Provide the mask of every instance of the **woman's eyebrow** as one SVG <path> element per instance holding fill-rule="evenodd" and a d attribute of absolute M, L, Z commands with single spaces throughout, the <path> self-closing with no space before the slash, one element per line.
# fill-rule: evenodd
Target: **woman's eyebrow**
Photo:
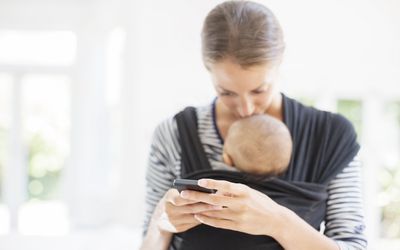
<path fill-rule="evenodd" d="M 256 88 L 251 91 L 254 91 L 258 90 L 263 87 L 268 83 L 264 82 L 262 83 Z"/>
<path fill-rule="evenodd" d="M 266 82 L 264 82 L 259 85 L 259 86 L 252 90 L 250 91 L 256 91 L 265 86 L 266 84 Z M 222 91 L 231 92 L 231 93 L 235 93 L 235 92 L 224 88 L 220 86 L 218 86 Z"/>

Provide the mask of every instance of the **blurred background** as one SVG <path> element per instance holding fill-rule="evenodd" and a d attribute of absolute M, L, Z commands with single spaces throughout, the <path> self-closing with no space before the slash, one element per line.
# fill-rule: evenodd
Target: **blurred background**
<path fill-rule="evenodd" d="M 158 123 L 188 105 L 206 105 L 212 101 L 214 94 L 208 74 L 202 64 L 200 53 L 200 33 L 202 22 L 208 11 L 222 1 L 180 0 L 169 1 L 103 0 L 0 0 L 0 250 L 48 249 L 73 250 L 137 249 L 140 243 L 144 208 L 144 179 L 148 150 L 153 130 Z M 325 0 L 283 1 L 259 1 L 271 8 L 282 24 L 286 39 L 287 49 L 281 72 L 280 83 L 282 92 L 307 104 L 344 114 L 355 125 L 362 148 L 365 211 L 370 249 L 400 249 L 400 2 L 396 0 Z"/>

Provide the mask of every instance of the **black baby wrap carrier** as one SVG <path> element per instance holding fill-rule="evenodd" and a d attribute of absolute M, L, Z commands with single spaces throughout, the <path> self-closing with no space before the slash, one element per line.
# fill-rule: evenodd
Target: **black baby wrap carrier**
<path fill-rule="evenodd" d="M 318 230 L 326 212 L 327 186 L 330 181 L 349 164 L 359 150 L 359 146 L 356 141 L 356 135 L 352 126 L 346 119 L 339 115 L 317 110 L 303 105 L 283 95 L 284 122 L 291 133 L 293 141 L 293 150 L 290 164 L 286 172 L 278 177 L 267 176 L 257 177 L 241 172 L 218 170 L 212 170 L 197 132 L 197 119 L 195 109 L 190 107 L 179 113 L 175 117 L 177 122 L 181 147 L 181 178 L 197 179 L 204 178 L 218 179 L 238 183 L 242 183 L 267 195 L 276 202 L 290 209 L 312 226 Z M 174 234 L 169 250 L 233 250 L 284 249 L 272 238 L 267 236 L 253 235 L 235 231 L 216 228 L 202 224 L 184 232 Z"/>

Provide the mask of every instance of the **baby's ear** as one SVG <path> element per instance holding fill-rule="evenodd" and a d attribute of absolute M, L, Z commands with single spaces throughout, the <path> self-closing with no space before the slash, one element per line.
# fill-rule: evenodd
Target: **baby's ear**
<path fill-rule="evenodd" d="M 226 165 L 233 166 L 233 161 L 231 157 L 225 152 L 223 154 L 223 160 Z"/>

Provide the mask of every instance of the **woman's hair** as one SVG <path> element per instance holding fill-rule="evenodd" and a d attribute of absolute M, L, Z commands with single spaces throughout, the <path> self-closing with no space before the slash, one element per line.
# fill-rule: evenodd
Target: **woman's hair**
<path fill-rule="evenodd" d="M 284 50 L 283 32 L 278 21 L 272 12 L 266 7 L 260 4 L 248 1 L 229 1 L 220 4 L 210 11 L 204 22 L 202 32 L 202 50 L 203 60 L 206 67 L 210 64 L 216 63 L 228 58 L 245 68 L 256 65 L 271 63 L 280 60 Z"/>

